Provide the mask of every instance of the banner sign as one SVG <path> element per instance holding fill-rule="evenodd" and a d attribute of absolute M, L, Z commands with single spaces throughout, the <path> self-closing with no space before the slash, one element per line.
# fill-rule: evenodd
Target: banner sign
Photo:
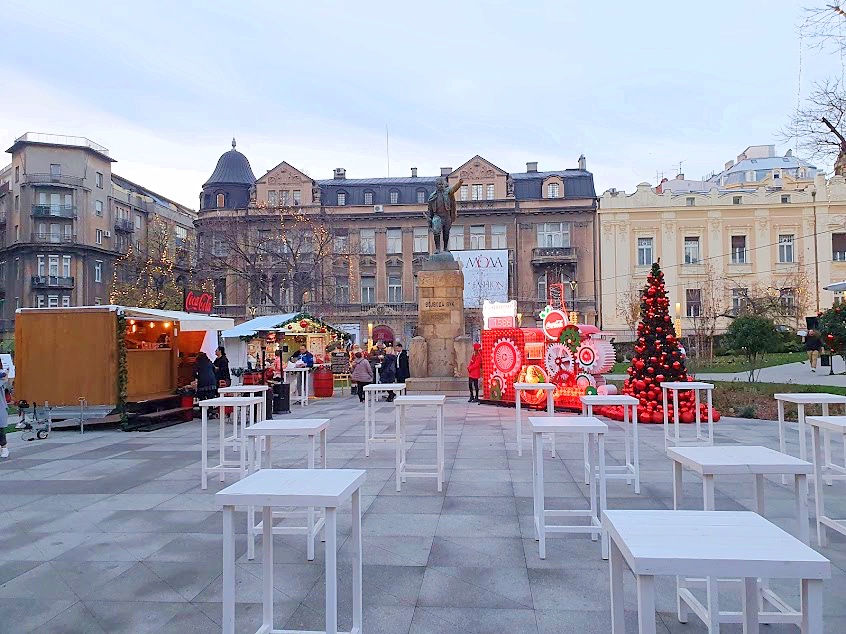
<path fill-rule="evenodd" d="M 184 308 L 185 312 L 211 314 L 213 309 L 213 296 L 210 292 L 196 291 L 186 289 L 184 297 Z"/>
<path fill-rule="evenodd" d="M 505 328 L 511 328 L 516 327 L 517 305 L 516 300 L 495 303 L 485 300 L 482 307 L 484 329 Z"/>
<path fill-rule="evenodd" d="M 456 251 L 452 254 L 460 261 L 464 277 L 464 307 L 469 308 L 480 308 L 485 301 L 496 302 L 508 302 L 508 280 L 509 262 L 507 249 L 481 250 Z"/>

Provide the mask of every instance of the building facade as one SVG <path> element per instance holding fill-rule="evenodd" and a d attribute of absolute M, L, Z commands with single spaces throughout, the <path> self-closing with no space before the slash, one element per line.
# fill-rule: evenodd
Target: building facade
<path fill-rule="evenodd" d="M 508 253 L 501 265 L 508 268 L 508 299 L 517 299 L 526 324 L 546 305 L 549 286 L 556 282 L 566 282 L 568 307 L 581 313 L 583 321 L 594 323 L 598 318 L 597 290 L 598 265 L 593 246 L 597 235 L 595 185 L 582 157 L 577 168 L 539 172 L 536 163 L 528 163 L 526 172 L 510 174 L 478 155 L 458 168 L 442 167 L 440 176 L 420 176 L 413 167 L 408 177 L 348 179 L 345 168 L 335 169 L 331 179 L 317 180 L 285 161 L 251 182 L 252 171 L 246 158 L 234 149 L 221 156 L 214 173 L 203 189 L 197 227 L 202 260 L 214 260 L 214 252 L 229 250 L 228 261 L 221 252 L 220 265 L 209 270 L 214 280 L 217 309 L 221 314 L 243 320 L 253 315 L 306 309 L 366 340 L 369 327 L 378 329 L 381 338 L 406 341 L 416 333 L 417 309 L 416 275 L 434 245 L 423 216 L 438 178 L 444 178 L 451 187 L 463 178 L 463 185 L 456 193 L 459 214 L 450 235 L 450 249 L 459 260 L 462 252 L 496 250 Z M 311 286 L 302 293 L 291 270 L 300 266 L 284 257 L 262 270 L 250 268 L 247 274 L 231 258 L 232 247 L 224 248 L 221 235 L 244 222 L 255 229 L 257 245 L 267 243 L 279 222 L 279 209 L 300 218 L 314 237 L 306 260 Z M 477 309 L 467 308 L 468 322 L 473 330 L 482 325 Z M 296 252 L 296 247 L 288 243 L 281 248 Z M 282 240 L 291 243 L 289 229 Z"/>
<path fill-rule="evenodd" d="M 602 306 L 601 327 L 624 340 L 634 339 L 634 306 L 652 263 L 660 259 L 673 312 L 678 311 L 684 334 L 694 334 L 711 320 L 716 333 L 724 331 L 733 315 L 738 314 L 751 301 L 770 301 L 781 324 L 796 329 L 805 325 L 805 318 L 832 304 L 835 294 L 824 290 L 825 285 L 846 279 L 846 188 L 842 177 L 824 178 L 813 166 L 791 155 L 775 156 L 774 146 L 752 146 L 708 180 L 692 181 L 680 177 L 654 187 L 642 182 L 631 195 L 611 189 L 601 195 L 598 216 Z"/>
<path fill-rule="evenodd" d="M 13 337 L 15 309 L 23 307 L 81 306 L 108 303 L 115 262 L 132 246 L 143 251 L 149 226 L 155 217 L 166 222 L 176 244 L 183 240 L 188 245 L 193 238 L 196 212 L 112 173 L 113 159 L 106 148 L 86 138 L 28 133 L 16 139 L 8 151 L 13 162 L 0 173 L 0 282 L 3 294 L 0 298 L 0 337 L 9 339 Z M 187 255 L 181 266 L 188 270 Z"/>

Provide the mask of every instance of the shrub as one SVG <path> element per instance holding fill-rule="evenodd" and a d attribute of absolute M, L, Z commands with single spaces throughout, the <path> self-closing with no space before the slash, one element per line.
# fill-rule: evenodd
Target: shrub
<path fill-rule="evenodd" d="M 757 418 L 757 407 L 753 404 L 749 404 L 741 406 L 736 409 L 736 416 L 740 418 Z"/>
<path fill-rule="evenodd" d="M 758 315 L 746 315 L 732 321 L 724 336 L 724 344 L 736 352 L 745 356 L 749 365 L 749 382 L 754 381 L 758 362 L 765 354 L 775 351 L 779 345 L 779 336 L 771 319 Z"/>

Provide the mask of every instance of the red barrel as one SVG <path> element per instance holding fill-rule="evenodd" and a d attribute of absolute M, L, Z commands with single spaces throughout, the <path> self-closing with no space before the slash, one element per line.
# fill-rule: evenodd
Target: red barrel
<path fill-rule="evenodd" d="M 183 413 L 183 422 L 189 422 L 193 420 L 194 414 L 193 408 L 194 404 L 194 395 L 186 395 L 182 394 L 180 398 L 180 407 L 185 408 L 185 410 Z"/>
<path fill-rule="evenodd" d="M 334 376 L 332 372 L 329 368 L 316 368 L 313 373 L 313 382 L 314 396 L 319 397 L 332 397 L 334 389 Z"/>

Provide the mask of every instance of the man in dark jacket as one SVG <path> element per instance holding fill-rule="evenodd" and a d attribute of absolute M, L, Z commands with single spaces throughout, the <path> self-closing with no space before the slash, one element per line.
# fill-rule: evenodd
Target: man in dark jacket
<path fill-rule="evenodd" d="M 410 377 L 410 372 L 408 352 L 404 350 L 401 344 L 397 343 L 394 348 L 395 348 L 397 359 L 396 382 L 403 383 Z"/>
<path fill-rule="evenodd" d="M 397 357 L 389 346 L 386 351 L 381 360 L 380 379 L 380 383 L 394 383 L 397 379 Z M 388 393 L 387 402 L 393 402 L 396 396 L 395 392 L 392 389 L 386 392 Z"/>

